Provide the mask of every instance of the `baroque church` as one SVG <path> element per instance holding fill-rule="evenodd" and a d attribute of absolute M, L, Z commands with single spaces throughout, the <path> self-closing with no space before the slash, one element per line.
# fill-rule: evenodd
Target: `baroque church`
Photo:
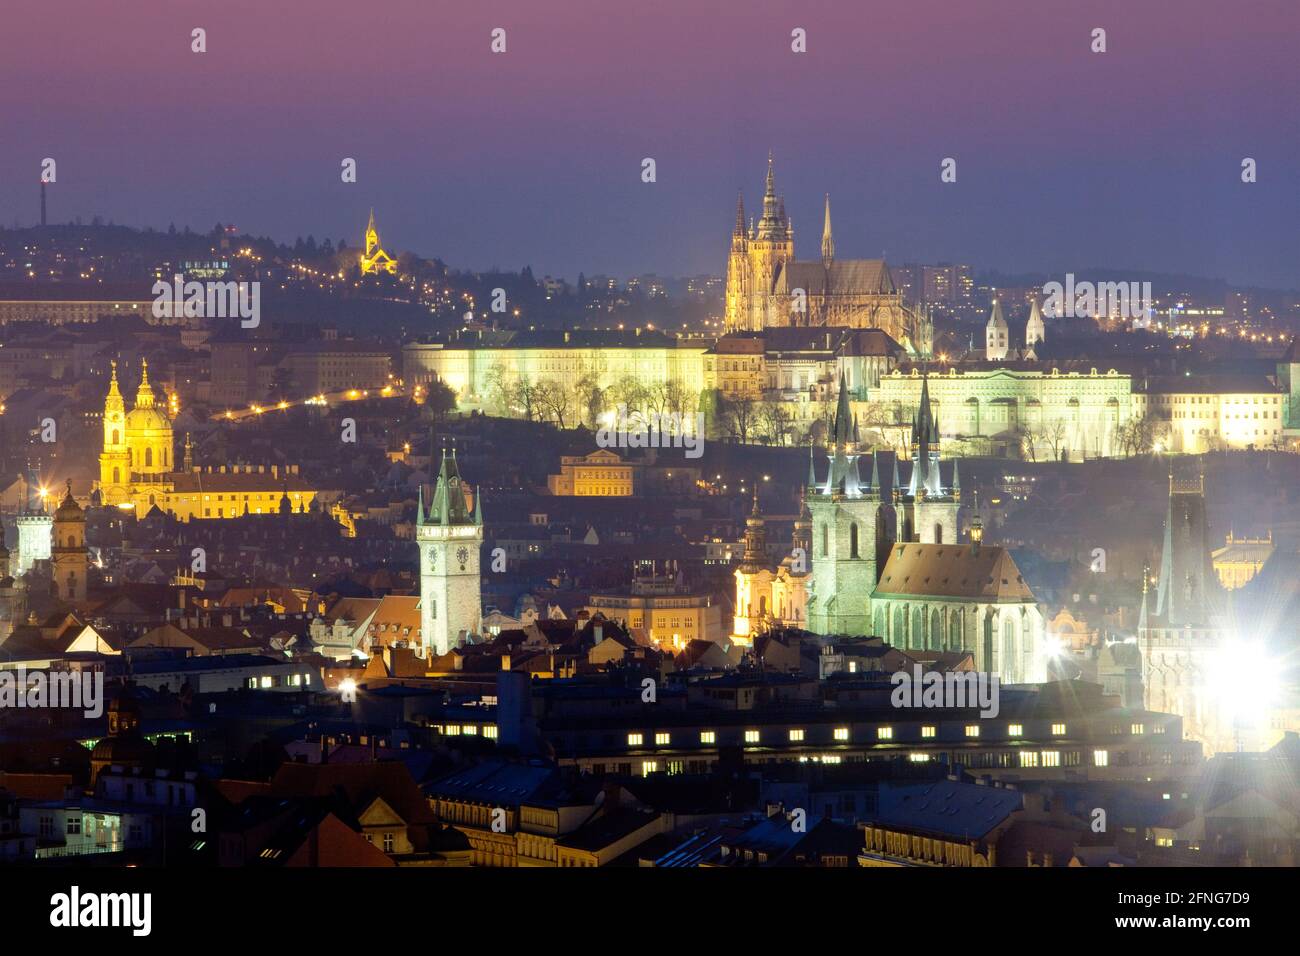
<path fill-rule="evenodd" d="M 725 295 L 725 328 L 729 331 L 756 331 L 776 327 L 824 327 L 879 328 L 917 357 L 929 357 L 933 344 L 933 326 L 927 316 L 906 306 L 884 259 L 837 259 L 832 231 L 829 196 L 825 202 L 821 257 L 818 261 L 796 261 L 792 226 L 783 198 L 776 193 L 772 159 L 769 154 L 761 218 L 746 222 L 743 193 L 739 198 L 728 260 Z"/>
<path fill-rule="evenodd" d="M 913 422 L 911 441 L 912 469 L 905 485 L 900 478 L 896 455 L 888 488 L 882 483 L 879 455 L 872 455 L 870 479 L 862 480 L 857 424 L 851 413 L 843 380 L 827 452 L 827 472 L 820 478 L 811 460 L 804 501 L 811 518 L 811 579 L 807 597 L 807 630 L 820 635 L 873 635 L 900 649 L 972 652 L 977 670 L 998 674 L 1008 684 L 1046 680 L 1047 662 L 1044 621 L 1037 601 L 1006 548 L 984 544 L 981 522 L 976 514 L 967 542 L 959 542 L 960 478 L 955 461 L 945 482 L 940 463 L 938 433 L 926 381 Z"/>
<path fill-rule="evenodd" d="M 233 518 L 248 514 L 280 514 L 282 499 L 288 499 L 291 512 L 306 513 L 316 494 L 293 465 L 273 466 L 232 465 L 203 470 L 194 463 L 192 444 L 187 434 L 180 468 L 175 461 L 173 424 L 163 404 L 158 401 L 148 377 L 148 361 L 142 361 L 141 379 L 131 411 L 127 413 L 114 362 L 103 414 L 103 450 L 99 457 L 100 473 L 95 489 L 99 505 L 134 508 L 137 516 L 142 517 L 155 507 L 185 522 L 194 518 Z"/>
<path fill-rule="evenodd" d="M 811 519 L 805 503 L 800 515 L 795 519 L 790 552 L 775 569 L 768 567 L 765 520 L 760 511 L 756 482 L 751 515 L 747 518 L 742 561 L 735 571 L 736 595 L 732 642 L 741 646 L 751 646 L 755 636 L 773 628 L 806 628 L 808 584 L 810 579 Z"/>

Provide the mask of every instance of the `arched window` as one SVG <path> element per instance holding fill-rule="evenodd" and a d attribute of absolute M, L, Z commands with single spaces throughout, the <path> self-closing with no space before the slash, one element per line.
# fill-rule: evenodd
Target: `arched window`
<path fill-rule="evenodd" d="M 120 435 L 119 430 L 115 429 L 112 432 L 111 444 L 116 445 L 120 443 Z"/>
<path fill-rule="evenodd" d="M 941 522 L 936 522 L 934 526 L 934 544 L 940 544 L 944 543 L 943 538 L 943 527 Z"/>
<path fill-rule="evenodd" d="M 875 609 L 874 615 L 873 636 L 884 638 L 886 636 L 885 631 L 886 623 L 885 610 L 879 607 Z"/>
<path fill-rule="evenodd" d="M 963 648 L 964 640 L 962 632 L 962 618 L 963 612 L 960 608 L 950 613 L 949 624 L 948 650 L 960 650 Z"/>
<path fill-rule="evenodd" d="M 855 559 L 859 558 L 858 533 L 858 526 L 855 521 L 850 528 L 850 558 Z"/>
<path fill-rule="evenodd" d="M 925 647 L 925 629 L 924 610 L 919 606 L 913 608 L 912 614 L 911 629 L 909 648 L 921 649 Z"/>
<path fill-rule="evenodd" d="M 114 466 L 113 473 L 113 482 L 116 484 L 121 481 L 120 472 L 120 468 Z"/>
<path fill-rule="evenodd" d="M 153 463 L 152 447 L 147 447 L 145 450 L 145 459 L 144 463 L 145 467 L 151 467 Z"/>
<path fill-rule="evenodd" d="M 943 638 L 943 626 L 940 612 L 938 609 L 934 609 L 931 614 L 930 630 L 928 636 L 928 648 L 932 650 L 937 650 L 941 649 Z"/>
<path fill-rule="evenodd" d="M 1002 652 L 999 669 L 1003 682 L 1014 682 L 1020 680 L 1016 649 L 1015 622 L 1009 618 L 1004 621 L 1003 628 Z"/>
<path fill-rule="evenodd" d="M 906 629 L 905 612 L 902 605 L 896 605 L 894 609 L 892 632 L 890 636 L 890 642 L 893 647 L 906 647 Z"/>
<path fill-rule="evenodd" d="M 828 540 L 829 542 L 828 528 L 828 524 L 823 524 L 821 528 L 821 557 L 828 557 Z"/>

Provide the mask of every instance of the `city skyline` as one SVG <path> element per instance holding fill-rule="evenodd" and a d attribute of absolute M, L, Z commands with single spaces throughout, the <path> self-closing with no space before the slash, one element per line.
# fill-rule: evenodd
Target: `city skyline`
<path fill-rule="evenodd" d="M 40 84 L 5 83 L 0 103 L 25 151 L 0 154 L 0 200 L 21 224 L 36 219 L 35 181 L 45 156 L 58 161 L 58 181 L 49 189 L 50 221 L 101 217 L 140 226 L 230 221 L 253 235 L 350 237 L 374 206 L 388 245 L 476 270 L 530 266 L 538 274 L 717 274 L 738 189 L 752 205 L 761 195 L 764 158 L 771 149 L 801 256 L 815 255 L 823 194 L 833 198 L 840 255 L 903 261 L 978 261 L 982 268 L 1013 274 L 1106 267 L 1218 277 L 1243 286 L 1300 287 L 1293 227 L 1297 126 L 1287 117 L 1286 43 L 1298 14 L 1276 3 L 1240 18 L 1207 2 L 1178 18 L 1115 4 L 1064 16 L 1015 2 L 992 16 L 931 6 L 893 12 L 888 23 L 828 4 L 795 12 L 762 3 L 737 19 L 717 5 L 694 5 L 679 19 L 635 10 L 619 21 L 548 17 L 512 3 L 484 15 L 453 10 L 437 22 L 414 4 L 392 7 L 401 32 L 375 24 L 361 36 L 331 21 L 239 4 L 208 13 L 156 10 L 147 27 L 117 32 L 111 73 L 95 51 L 100 16 L 75 3 L 55 6 L 79 17 L 15 16 L 7 71 L 40 77 L 31 55 L 56 45 L 73 52 L 66 70 Z M 206 29 L 207 53 L 190 52 L 190 29 Z M 1088 49 L 1093 28 L 1107 29 L 1107 52 Z M 807 30 L 807 54 L 792 53 L 790 31 Z M 940 162 L 957 160 L 957 182 L 940 183 Z M 506 29 L 506 53 L 492 54 L 490 30 Z M 341 182 L 340 163 L 357 160 L 357 183 Z M 1241 161 L 1256 160 L 1257 182 L 1241 182 Z M 656 160 L 656 182 L 640 181 L 645 157 Z M 888 37 L 862 54 L 861 36 Z"/>

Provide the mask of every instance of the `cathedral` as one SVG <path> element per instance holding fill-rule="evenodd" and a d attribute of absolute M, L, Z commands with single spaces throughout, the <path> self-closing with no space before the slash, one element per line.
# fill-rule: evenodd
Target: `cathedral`
<path fill-rule="evenodd" d="M 739 197 L 727 268 L 725 296 L 725 328 L 729 331 L 760 331 L 767 328 L 796 326 L 823 327 L 879 328 L 917 357 L 929 357 L 933 343 L 933 327 L 927 316 L 906 306 L 884 260 L 837 260 L 832 231 L 829 196 L 825 202 L 821 257 L 818 261 L 796 261 L 792 225 L 785 209 L 784 199 L 776 194 L 772 160 L 769 156 L 762 210 L 758 223 L 746 222 L 743 195 Z"/>
<path fill-rule="evenodd" d="M 444 451 L 431 505 L 426 512 L 422 485 L 418 493 L 416 525 L 416 536 L 420 557 L 420 656 L 426 659 L 447 654 L 453 648 L 462 645 L 479 633 L 481 620 L 480 554 L 483 541 L 483 511 L 480 494 L 474 492 L 472 510 L 467 500 L 469 488 L 462 480 L 454 451 L 449 455 Z"/>
<path fill-rule="evenodd" d="M 364 245 L 365 249 L 359 260 L 362 275 L 383 273 L 396 274 L 397 263 L 381 246 L 372 208 L 364 239 Z"/>
<path fill-rule="evenodd" d="M 862 480 L 857 423 L 852 417 L 843 380 L 827 452 L 827 473 L 821 480 L 811 462 L 804 501 L 812 520 L 811 586 L 807 600 L 807 629 L 821 635 L 874 635 L 903 650 L 972 651 L 977 670 L 998 674 L 1005 683 L 1039 682 L 1046 678 L 1044 623 L 1038 603 L 1007 550 L 982 543 L 982 527 L 976 514 L 968 543 L 959 543 L 960 477 L 954 461 L 949 483 L 942 476 L 936 423 L 925 381 L 911 431 L 911 472 L 906 485 L 901 481 L 895 456 L 889 489 L 883 488 L 878 455 L 872 457 L 870 479 Z"/>
<path fill-rule="evenodd" d="M 194 465 L 193 447 L 187 434 L 180 468 L 175 463 L 173 424 L 164 407 L 158 402 L 148 377 L 148 360 L 142 362 L 141 379 L 131 411 L 127 413 L 117 377 L 117 364 L 114 360 L 103 416 L 103 450 L 99 457 L 100 467 L 95 492 L 102 506 L 133 507 L 140 518 L 155 506 L 183 521 L 199 518 L 233 518 L 248 514 L 279 514 L 281 498 L 287 498 L 293 512 L 305 513 L 316 494 L 294 467 L 235 465 L 205 470 Z"/>

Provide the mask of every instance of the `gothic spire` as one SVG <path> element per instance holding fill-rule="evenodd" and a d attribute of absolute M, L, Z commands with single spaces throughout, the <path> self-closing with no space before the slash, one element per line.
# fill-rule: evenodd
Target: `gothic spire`
<path fill-rule="evenodd" d="M 738 238 L 742 238 L 746 236 L 745 225 L 745 217 L 743 199 L 743 192 L 738 192 L 738 196 L 736 218 L 734 236 Z"/>
<path fill-rule="evenodd" d="M 827 193 L 825 199 L 824 224 L 821 251 L 823 264 L 826 269 L 830 268 L 834 259 L 835 249 L 832 231 L 830 206 L 829 201 L 829 194 Z"/>
<path fill-rule="evenodd" d="M 846 445 L 851 441 L 852 429 L 853 425 L 850 410 L 848 391 L 844 374 L 841 372 L 838 398 L 832 432 L 832 444 L 837 446 Z"/>

